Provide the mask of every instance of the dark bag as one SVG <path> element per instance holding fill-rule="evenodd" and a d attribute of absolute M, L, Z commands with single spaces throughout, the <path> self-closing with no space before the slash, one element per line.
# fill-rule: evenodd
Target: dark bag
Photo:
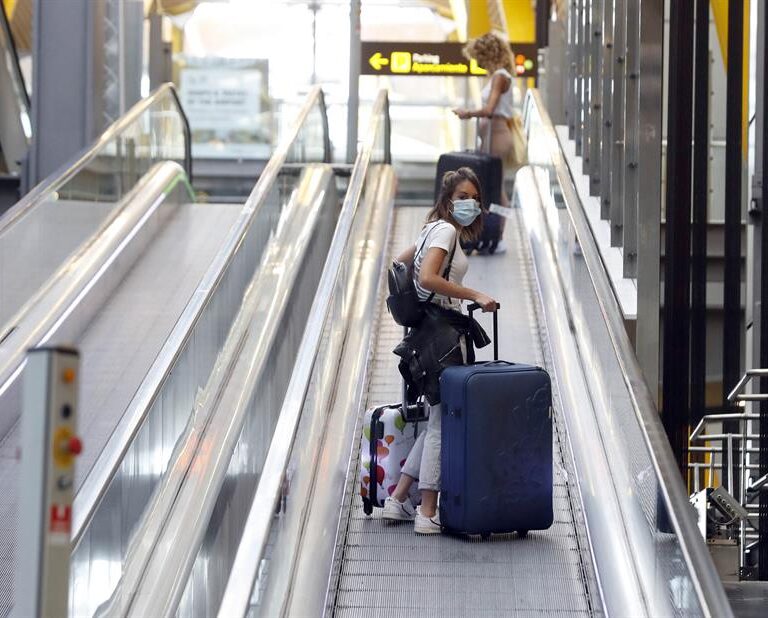
<path fill-rule="evenodd" d="M 483 210 L 481 236 L 475 241 L 461 242 L 462 249 L 469 255 L 474 250 L 483 253 L 494 253 L 503 234 L 504 222 L 502 218 L 489 210 L 491 203 L 502 204 L 501 194 L 504 189 L 503 184 L 504 172 L 502 159 L 490 154 L 491 130 L 489 119 L 487 125 L 483 150 L 479 145 L 475 151 L 462 151 L 446 153 L 439 157 L 435 179 L 435 200 L 437 199 L 445 172 L 457 169 L 465 166 L 471 168 L 477 176 L 482 188 L 483 200 L 481 206 Z M 480 136 L 480 117 L 478 120 L 476 135 Z"/>
<path fill-rule="evenodd" d="M 410 265 L 394 260 L 388 271 L 388 285 L 390 294 L 387 299 L 387 306 L 390 313 L 397 324 L 409 328 L 418 326 L 424 315 L 424 303 L 431 301 L 435 294 L 431 294 L 425 302 L 420 300 L 414 283 L 413 272 L 413 265 L 417 257 L 423 248 L 432 230 L 430 230 L 416 253 Z M 447 265 L 442 277 L 448 280 L 455 250 L 455 242 Z"/>

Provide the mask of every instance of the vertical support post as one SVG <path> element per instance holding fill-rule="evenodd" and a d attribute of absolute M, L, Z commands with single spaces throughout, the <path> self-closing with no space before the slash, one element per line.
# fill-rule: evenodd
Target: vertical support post
<path fill-rule="evenodd" d="M 591 63 L 590 80 L 590 145 L 589 149 L 590 169 L 590 195 L 599 195 L 601 179 L 601 144 L 600 140 L 603 122 L 602 107 L 602 98 L 603 90 L 602 76 L 603 68 L 602 61 L 603 55 L 602 46 L 603 36 L 602 19 L 603 13 L 602 4 L 611 0 L 592 0 L 591 11 L 590 36 L 589 43 Z"/>
<path fill-rule="evenodd" d="M 148 49 L 149 53 L 148 63 L 149 83 L 149 91 L 153 91 L 165 82 L 171 81 L 171 52 L 170 45 L 163 38 L 163 17 L 157 13 L 153 13 L 148 17 L 149 25 Z"/>
<path fill-rule="evenodd" d="M 583 120 L 582 143 L 582 172 L 591 177 L 592 165 L 591 159 L 592 115 L 593 58 L 592 47 L 591 8 L 595 0 L 583 0 L 581 41 L 583 64 L 583 86 L 581 103 Z"/>
<path fill-rule="evenodd" d="M 709 0 L 696 0 L 695 70 L 694 149 L 692 248 L 691 357 L 691 423 L 696 424 L 705 413 L 706 381 L 706 334 L 707 228 L 709 184 L 708 174 L 709 160 L 709 73 L 710 69 L 709 46 Z"/>
<path fill-rule="evenodd" d="M 576 103 L 577 82 L 578 68 L 577 70 L 578 56 L 577 48 L 578 44 L 577 30 L 579 9 L 578 11 L 578 0 L 571 0 L 568 12 L 568 36 L 567 51 L 568 73 L 566 88 L 566 106 L 565 113 L 569 131 L 569 138 L 575 140 L 576 138 L 576 127 L 578 115 Z"/>
<path fill-rule="evenodd" d="M 347 116 L 347 140 L 346 157 L 347 163 L 354 163 L 357 153 L 359 102 L 359 84 L 361 53 L 361 41 L 360 37 L 361 25 L 361 0 L 350 0 L 350 57 L 349 86 Z"/>
<path fill-rule="evenodd" d="M 34 52 L 33 125 L 35 129 L 29 162 L 30 168 L 30 186 L 39 183 L 92 141 L 100 127 L 103 103 L 102 98 L 103 24 L 104 0 L 34 0 Z"/>
<path fill-rule="evenodd" d="M 768 103 L 768 82 L 765 66 L 768 61 L 768 7 L 762 2 L 757 5 L 758 17 L 756 77 L 756 153 L 754 189 L 753 193 L 759 215 L 759 219 L 754 246 L 757 253 L 754 260 L 758 266 L 756 296 L 759 300 L 759 310 L 754 313 L 755 324 L 759 324 L 759 367 L 768 367 L 768 285 L 768 222 L 765 184 L 768 177 L 768 158 L 766 150 L 768 146 L 768 119 L 766 115 Z M 768 494 L 761 491 L 759 497 L 758 525 L 759 529 L 758 552 L 758 580 L 768 580 Z M 768 473 L 768 402 L 762 401 L 759 405 L 759 471 L 758 478 Z M 768 378 L 761 378 L 760 392 L 768 393 Z"/>
<path fill-rule="evenodd" d="M 689 324 L 690 278 L 689 274 L 691 203 L 691 122 L 693 81 L 692 68 L 694 12 L 692 2 L 673 2 L 670 7 L 669 83 L 675 85 L 675 95 L 668 97 L 668 140 L 666 202 L 666 245 L 664 293 L 663 396 L 663 422 L 681 473 L 686 479 L 689 414 L 689 331 L 679 326 Z"/>
<path fill-rule="evenodd" d="M 611 193 L 611 174 L 613 123 L 613 68 L 614 56 L 613 33 L 613 7 L 616 0 L 604 0 L 602 20 L 603 43 L 602 48 L 602 121 L 600 142 L 601 142 L 600 186 L 601 206 L 601 219 L 609 219 L 610 215 Z"/>
<path fill-rule="evenodd" d="M 742 188 L 742 107 L 743 85 L 743 0 L 730 0 L 728 6 L 728 44 L 727 75 L 725 188 L 724 261 L 723 364 L 723 407 L 731 407 L 726 396 L 738 383 L 741 369 L 741 258 Z M 725 422 L 724 432 L 738 432 L 738 422 Z M 728 488 L 735 496 L 738 488 Z M 724 469 L 723 474 L 732 474 Z"/>
<path fill-rule="evenodd" d="M 637 277 L 637 262 L 638 242 L 637 238 L 638 222 L 639 163 L 640 65 L 640 21 L 641 13 L 640 0 L 627 0 L 627 32 L 625 132 L 625 152 L 623 205 L 624 209 L 623 224 L 623 277 L 632 278 Z"/>
<path fill-rule="evenodd" d="M 613 38 L 614 50 L 613 77 L 613 129 L 612 133 L 613 139 L 611 181 L 610 213 L 611 247 L 621 247 L 623 240 L 624 155 L 625 139 L 625 83 L 627 40 L 626 38 L 627 0 L 616 0 L 614 11 Z"/>
<path fill-rule="evenodd" d="M 72 502 L 75 471 L 74 462 L 82 447 L 76 432 L 78 353 L 73 349 L 58 347 L 30 349 L 24 376 L 22 430 L 22 473 L 21 482 L 19 567 L 16 584 L 16 612 L 18 616 L 60 617 L 68 615 L 69 570 L 71 550 Z"/>
<path fill-rule="evenodd" d="M 657 401 L 659 392 L 660 278 L 662 143 L 662 127 L 664 40 L 664 0 L 644 0 L 640 5 L 640 31 L 638 157 L 637 246 L 637 275 L 638 297 L 636 341 L 636 350 L 639 362 L 649 388 Z"/>
<path fill-rule="evenodd" d="M 585 58 L 585 54 L 583 34 L 584 7 L 586 0 L 576 0 L 575 10 L 577 19 L 576 24 L 576 40 L 575 49 L 576 73 L 574 99 L 574 111 L 576 115 L 574 136 L 576 153 L 578 155 L 582 155 L 584 128 L 584 118 L 583 101 L 585 86 L 584 74 Z"/>

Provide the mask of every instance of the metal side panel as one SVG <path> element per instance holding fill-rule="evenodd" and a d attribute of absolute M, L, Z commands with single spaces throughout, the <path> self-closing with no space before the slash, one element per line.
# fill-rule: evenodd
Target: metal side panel
<path fill-rule="evenodd" d="M 530 534 L 524 541 L 512 535 L 499 535 L 486 542 L 446 536 L 421 538 L 413 533 L 412 524 L 388 525 L 381 520 L 378 508 L 370 519 L 364 515 L 357 491 L 357 463 L 353 460 L 344 507 L 347 515 L 344 545 L 337 554 L 336 577 L 330 592 L 335 617 L 374 615 L 400 616 L 427 615 L 452 616 L 551 615 L 590 616 L 599 614 L 601 607 L 576 493 L 569 485 L 565 453 L 559 435 L 564 430 L 556 419 L 554 508 L 556 521 L 549 530 Z M 499 346 L 501 358 L 541 365 L 545 364 L 528 248 L 523 236 L 519 210 L 506 223 L 505 240 L 509 248 L 505 255 L 471 257 L 466 285 L 491 293 L 501 304 Z M 368 406 L 401 398 L 401 384 L 392 350 L 401 337 L 401 330 L 386 314 L 384 283 L 382 279 L 377 340 L 373 352 L 369 379 Z M 415 239 L 427 209 L 399 208 L 396 212 L 389 254 L 396 255 Z M 478 359 L 490 359 L 491 350 L 478 350 Z"/>
<path fill-rule="evenodd" d="M 84 446 L 76 471 L 76 488 L 80 487 L 110 436 L 139 384 L 148 370 L 240 210 L 240 205 L 184 204 L 171 218 L 92 320 L 77 343 L 82 355 L 79 430 Z M 0 513 L 2 517 L 0 532 L 0 617 L 11 607 L 13 597 L 10 585 L 17 536 L 17 485 L 21 466 L 16 454 L 19 446 L 20 428 L 18 423 L 0 443 Z M 7 552 L 9 572 L 3 571 Z"/>

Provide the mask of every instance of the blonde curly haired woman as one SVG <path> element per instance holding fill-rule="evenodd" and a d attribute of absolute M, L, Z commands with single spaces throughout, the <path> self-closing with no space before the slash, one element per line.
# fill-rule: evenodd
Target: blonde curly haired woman
<path fill-rule="evenodd" d="M 480 126 L 480 135 L 486 136 L 488 121 L 491 125 L 490 153 L 501 158 L 504 165 L 504 174 L 514 174 L 520 165 L 523 154 L 512 130 L 515 114 L 513 104 L 513 92 L 512 81 L 514 69 L 514 60 L 509 44 L 503 39 L 491 32 L 476 39 L 470 40 L 462 51 L 466 57 L 475 59 L 480 67 L 488 71 L 490 77 L 482 91 L 482 107 L 474 110 L 457 108 L 452 111 L 461 119 L 468 119 L 473 117 L 488 118 Z M 509 201 L 506 192 L 502 187 L 501 197 L 502 206 L 509 207 Z M 487 149 L 487 144 L 483 143 L 483 148 Z"/>

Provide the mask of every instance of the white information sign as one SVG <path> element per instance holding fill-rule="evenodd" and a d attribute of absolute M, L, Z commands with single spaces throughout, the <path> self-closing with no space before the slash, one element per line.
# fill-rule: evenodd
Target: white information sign
<path fill-rule="evenodd" d="M 263 103 L 266 97 L 266 62 L 260 66 L 246 66 L 235 68 L 226 66 L 185 67 L 181 69 L 180 82 L 181 101 L 191 126 L 194 156 L 206 158 L 262 158 L 269 155 L 272 136 L 270 116 Z"/>

